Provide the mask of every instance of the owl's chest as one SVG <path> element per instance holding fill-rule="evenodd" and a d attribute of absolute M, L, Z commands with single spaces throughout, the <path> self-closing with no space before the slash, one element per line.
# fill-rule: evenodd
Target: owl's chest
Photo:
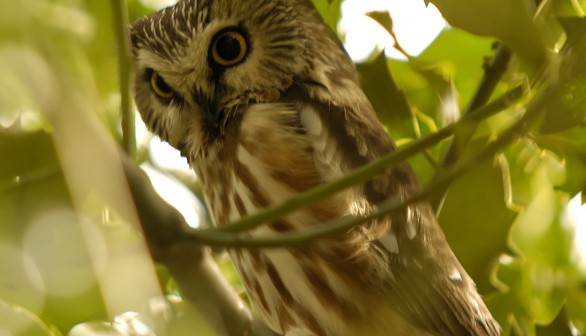
<path fill-rule="evenodd" d="M 370 253 L 362 235 L 354 233 L 326 243 L 317 248 L 302 250 L 276 249 L 256 251 L 234 250 L 231 253 L 251 300 L 270 326 L 279 333 L 297 331 L 304 335 L 340 335 L 373 334 L 370 329 L 371 298 L 375 296 L 373 283 L 383 284 L 379 273 L 375 271 L 377 265 L 377 255 Z M 316 152 L 320 148 L 312 143 L 312 132 L 310 128 L 301 129 L 297 111 L 273 106 L 261 106 L 245 116 L 239 130 L 232 139 L 226 139 L 225 147 L 212 159 L 205 160 L 197 169 L 203 182 L 208 205 L 215 223 L 220 226 L 253 214 L 262 209 L 287 201 L 301 193 L 325 182 L 330 176 L 323 178 L 316 162 Z M 278 220 L 263 224 L 249 233 L 256 237 L 264 237 L 292 230 L 303 230 L 309 226 L 318 225 L 352 213 L 353 192 L 343 193 L 296 211 Z M 365 302 L 357 302 L 357 297 L 365 298 Z"/>
<path fill-rule="evenodd" d="M 253 214 L 261 209 L 290 200 L 291 198 L 324 182 L 316 167 L 314 148 L 310 139 L 300 124 L 298 111 L 290 105 L 282 104 L 258 104 L 250 107 L 245 113 L 240 123 L 230 132 L 231 136 L 224 139 L 214 153 L 196 163 L 196 170 L 203 182 L 206 199 L 216 225 L 223 225 L 243 217 Z M 340 199 L 336 199 L 333 206 L 334 200 L 322 202 L 308 209 L 310 213 L 299 211 L 285 219 L 271 223 L 270 227 L 278 231 L 285 231 L 309 224 L 339 217 Z"/>
<path fill-rule="evenodd" d="M 313 163 L 303 156 L 307 155 L 298 147 L 289 143 L 253 141 L 248 139 L 239 143 L 232 154 L 207 165 L 204 169 L 200 168 L 198 172 L 202 180 L 207 204 L 216 225 L 220 226 L 250 215 L 270 206 L 286 202 L 300 193 L 318 185 L 321 181 L 314 168 Z M 278 231 L 285 231 L 300 228 L 299 223 L 316 223 L 315 215 L 320 219 L 332 219 L 338 216 L 332 213 L 331 202 L 324 201 L 322 205 L 312 206 L 310 211 L 313 215 L 304 214 L 304 211 L 299 211 L 289 216 L 285 219 L 269 223 L 268 227 Z"/>

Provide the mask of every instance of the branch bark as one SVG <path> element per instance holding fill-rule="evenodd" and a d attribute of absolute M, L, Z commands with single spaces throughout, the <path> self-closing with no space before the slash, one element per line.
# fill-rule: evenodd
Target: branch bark
<path fill-rule="evenodd" d="M 223 276 L 211 256 L 210 249 L 201 245 L 186 241 L 183 237 L 187 236 L 189 229 L 183 216 L 174 208 L 161 199 L 153 188 L 147 176 L 125 155 L 121 155 L 124 170 L 150 252 L 155 260 L 165 266 L 177 282 L 183 293 L 183 298 L 192 304 L 206 319 L 219 335 L 236 336 L 246 335 L 267 336 L 277 335 L 252 316 L 252 313 Z"/>

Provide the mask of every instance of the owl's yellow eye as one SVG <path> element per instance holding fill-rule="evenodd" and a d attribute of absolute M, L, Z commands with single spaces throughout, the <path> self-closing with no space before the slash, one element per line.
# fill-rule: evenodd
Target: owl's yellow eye
<path fill-rule="evenodd" d="M 235 65 L 241 62 L 246 57 L 248 50 L 248 42 L 245 36 L 241 32 L 231 27 L 230 29 L 221 31 L 213 38 L 210 52 L 212 60 L 214 63 L 220 66 L 227 67 Z"/>
<path fill-rule="evenodd" d="M 152 71 L 150 77 L 150 81 L 151 87 L 155 94 L 162 99 L 166 100 L 172 98 L 174 94 L 173 90 L 156 71 Z"/>

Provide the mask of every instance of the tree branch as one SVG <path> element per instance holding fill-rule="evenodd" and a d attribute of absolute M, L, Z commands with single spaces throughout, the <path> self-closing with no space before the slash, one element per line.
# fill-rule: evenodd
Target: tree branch
<path fill-rule="evenodd" d="M 135 120 L 135 114 L 131 107 L 130 92 L 130 78 L 131 64 L 129 50 L 129 43 L 127 31 L 128 22 L 127 5 L 125 0 L 111 0 L 111 4 L 114 22 L 114 29 L 117 45 L 117 52 L 119 71 L 120 108 L 122 117 L 122 136 L 123 148 L 130 157 L 135 157 L 136 151 Z"/>
<path fill-rule="evenodd" d="M 192 304 L 205 318 L 219 335 L 241 336 L 245 335 L 272 336 L 277 335 L 254 318 L 246 305 L 222 275 L 210 254 L 209 248 L 186 241 L 185 237 L 189 237 L 189 228 L 183 216 L 174 208 L 161 199 L 154 190 L 147 176 L 125 155 L 121 155 L 124 170 L 150 252 L 155 260 L 165 265 L 180 287 L 184 298 Z"/>

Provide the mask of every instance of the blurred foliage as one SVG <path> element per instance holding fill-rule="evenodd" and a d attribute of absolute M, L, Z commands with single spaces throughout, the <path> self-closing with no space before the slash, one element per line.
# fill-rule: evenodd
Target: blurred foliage
<path fill-rule="evenodd" d="M 370 61 L 358 66 L 364 88 L 391 136 L 401 145 L 432 132 L 457 119 L 470 102 L 484 74 L 483 66 L 494 54 L 494 42 L 501 41 L 514 52 L 514 59 L 491 96 L 495 97 L 521 83 L 531 83 L 531 93 L 497 115 L 481 122 L 463 153 L 464 158 L 478 152 L 530 106 L 533 97 L 546 95 L 543 115 L 528 135 L 519 138 L 501 153 L 474 167 L 451 186 L 438 218 L 457 256 L 477 283 L 505 335 L 563 335 L 586 332 L 586 261 L 577 254 L 576 226 L 569 214 L 569 203 L 580 208 L 581 200 L 569 201 L 580 192 L 586 196 L 586 24 L 584 0 L 556 0 L 537 2 L 521 0 L 432 0 L 453 27 L 445 30 L 421 55 L 393 61 L 375 53 Z M 117 208 L 118 201 L 109 190 L 120 190 L 118 182 L 110 182 L 106 191 L 80 193 L 78 182 L 111 170 L 99 159 L 102 146 L 121 142 L 116 35 L 124 32 L 113 24 L 111 2 L 82 0 L 22 0 L 0 2 L 0 235 L 0 332 L 16 335 L 82 335 L 90 333 L 124 335 L 143 327 L 157 334 L 176 334 L 197 328 L 202 336 L 210 333 L 198 314 L 182 303 L 166 270 L 154 270 L 140 257 L 141 240 L 122 218 L 125 208 Z M 447 147 L 447 141 L 409 160 L 423 183 L 433 179 Z M 340 1 L 313 0 L 330 26 L 335 28 L 340 15 Z M 125 272 L 121 260 L 132 260 L 130 271 L 147 280 L 151 271 L 161 284 L 143 288 Z M 127 1 L 131 21 L 154 10 L 137 0 Z M 225 274 L 241 290 L 233 266 L 220 254 L 219 260 Z M 144 144 L 140 146 L 141 160 L 150 160 Z M 170 178 L 186 179 L 175 171 L 165 171 Z M 112 291 L 117 285 L 126 289 L 121 292 Z"/>

